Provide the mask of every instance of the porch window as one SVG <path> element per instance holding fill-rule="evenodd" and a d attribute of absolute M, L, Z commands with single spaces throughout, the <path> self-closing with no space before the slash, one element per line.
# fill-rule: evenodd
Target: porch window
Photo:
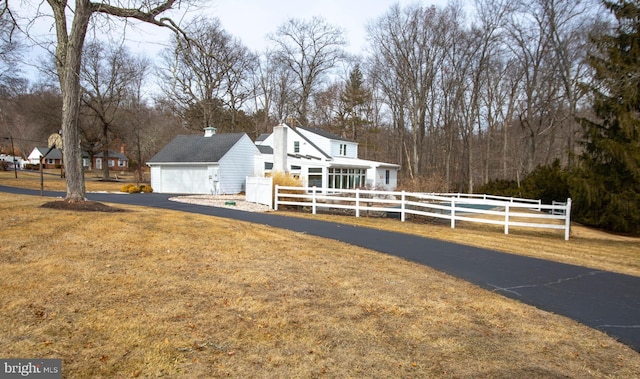
<path fill-rule="evenodd" d="M 366 169 L 328 168 L 328 188 L 343 189 L 352 189 L 362 187 L 366 184 Z"/>
<path fill-rule="evenodd" d="M 309 168 L 308 171 L 309 172 L 308 179 L 308 186 L 311 187 L 321 187 L 323 186 L 322 177 L 322 168 Z"/>

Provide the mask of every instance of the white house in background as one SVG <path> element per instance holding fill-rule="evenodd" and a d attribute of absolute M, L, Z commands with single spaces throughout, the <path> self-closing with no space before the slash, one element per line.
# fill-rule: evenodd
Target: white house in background
<path fill-rule="evenodd" d="M 352 189 L 365 187 L 378 189 L 393 190 L 397 187 L 398 170 L 400 166 L 396 164 L 372 161 L 358 158 L 358 143 L 320 129 L 315 129 L 298 126 L 292 127 L 282 124 L 275 127 L 273 133 L 262 135 L 256 140 L 256 144 L 261 153 L 256 157 L 255 170 L 257 175 L 262 176 L 273 171 L 280 171 L 289 172 L 302 178 L 305 186 L 323 188 Z"/>
<path fill-rule="evenodd" d="M 235 194 L 244 191 L 246 177 L 254 174 L 255 155 L 259 155 L 259 150 L 245 133 L 215 134 L 215 128 L 207 127 L 204 135 L 180 135 L 175 138 L 147 162 L 151 172 L 151 185 L 154 192 L 163 193 L 198 194 Z"/>

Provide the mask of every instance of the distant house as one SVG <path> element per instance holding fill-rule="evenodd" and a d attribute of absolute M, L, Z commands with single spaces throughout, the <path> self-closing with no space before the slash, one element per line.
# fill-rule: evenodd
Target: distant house
<path fill-rule="evenodd" d="M 160 193 L 211 194 L 236 194 L 244 191 L 246 177 L 254 175 L 254 167 L 255 155 L 259 154 L 259 150 L 245 133 L 216 134 L 214 127 L 205 128 L 205 135 L 179 135 L 170 142 L 146 163 L 151 168 L 151 185 L 154 191 Z"/>
<path fill-rule="evenodd" d="M 59 168 L 62 164 L 62 159 L 63 157 L 61 149 L 50 149 L 46 147 L 35 147 L 32 151 L 27 158 L 29 164 L 37 165 L 40 164 L 40 158 L 46 155 L 44 159 L 43 166 L 45 168 Z"/>
<path fill-rule="evenodd" d="M 17 167 L 24 168 L 26 161 L 21 158 L 23 157 L 11 155 L 0 154 L 0 160 L 1 162 L 5 162 L 9 165 L 8 167 L 12 168 L 15 163 Z"/>
<path fill-rule="evenodd" d="M 109 150 L 107 159 L 109 168 L 116 168 L 122 170 L 126 170 L 129 166 L 129 161 L 124 152 L 116 152 Z M 92 159 L 92 167 L 96 170 L 102 170 L 105 159 L 104 158 L 104 152 L 99 153 L 94 155 Z"/>
<path fill-rule="evenodd" d="M 400 166 L 396 164 L 366 160 L 358 158 L 358 143 L 320 129 L 307 128 L 299 126 L 291 127 L 285 124 L 274 127 L 273 133 L 262 135 L 255 141 L 261 153 L 256 159 L 256 173 L 261 176 L 274 171 L 289 172 L 303 179 L 305 186 L 332 189 L 374 188 L 388 190 L 394 190 L 397 186 L 398 171 Z"/>
<path fill-rule="evenodd" d="M 62 150 L 56 148 L 50 149 L 46 147 L 37 147 L 32 150 L 27 159 L 28 163 L 36 165 L 40 163 L 40 158 L 46 154 L 44 162 L 44 168 L 50 169 L 53 168 L 59 168 L 62 163 L 63 155 Z M 95 155 L 91 159 L 87 152 L 83 151 L 82 154 L 82 164 L 85 169 L 95 169 L 100 170 L 104 161 L 102 152 Z M 110 151 L 108 155 L 109 167 L 117 167 L 121 169 L 124 169 L 128 168 L 128 158 L 122 153 Z"/>

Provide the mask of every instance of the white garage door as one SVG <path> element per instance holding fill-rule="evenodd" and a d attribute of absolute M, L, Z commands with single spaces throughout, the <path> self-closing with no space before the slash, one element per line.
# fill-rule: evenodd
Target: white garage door
<path fill-rule="evenodd" d="M 161 170 L 161 188 L 162 193 L 178 193 L 201 194 L 206 194 L 210 193 L 207 174 L 207 166 L 164 166 Z"/>

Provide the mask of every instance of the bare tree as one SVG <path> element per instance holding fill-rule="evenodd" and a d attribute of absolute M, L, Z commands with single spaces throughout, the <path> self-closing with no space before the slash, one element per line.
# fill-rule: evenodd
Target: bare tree
<path fill-rule="evenodd" d="M 268 49 L 259 59 L 252 75 L 253 83 L 253 96 L 255 114 L 260 117 L 256 121 L 256 134 L 267 132 L 272 120 L 272 110 L 276 95 L 275 86 L 277 68 Z"/>
<path fill-rule="evenodd" d="M 346 43 L 342 30 L 329 24 L 323 18 L 315 17 L 308 21 L 296 19 L 290 19 L 278 28 L 277 32 L 269 37 L 275 46 L 273 53 L 275 60 L 292 72 L 297 82 L 296 87 L 287 89 L 296 94 L 296 104 L 297 116 L 301 122 L 307 123 L 311 97 L 318 88 L 325 74 L 331 71 L 339 61 L 345 58 L 344 47 Z"/>
<path fill-rule="evenodd" d="M 89 111 L 89 116 L 95 120 L 94 124 L 98 129 L 99 143 L 97 147 L 101 150 L 104 163 L 102 167 L 103 173 L 103 180 L 110 180 L 109 171 L 109 156 L 110 144 L 113 138 L 119 136 L 117 118 L 122 109 L 125 102 L 129 100 L 135 88 L 133 86 L 143 80 L 144 70 L 144 58 L 139 59 L 135 57 L 124 46 L 108 45 L 96 41 L 86 45 L 84 54 L 83 67 L 81 73 L 82 97 L 82 103 Z"/>
<path fill-rule="evenodd" d="M 78 0 L 72 5 L 66 0 L 46 0 L 52 10 L 57 41 L 55 54 L 58 77 L 62 94 L 62 123 L 64 160 L 67 187 L 65 200 L 69 202 L 85 201 L 85 189 L 82 164 L 82 157 L 78 124 L 80 89 L 80 76 L 82 52 L 86 36 L 90 23 L 99 16 L 136 19 L 140 21 L 171 29 L 177 33 L 181 33 L 179 28 L 171 19 L 162 16 L 167 12 L 179 4 L 176 0 L 124 0 L 115 4 L 107 0 L 95 2 L 87 0 Z"/>
<path fill-rule="evenodd" d="M 197 43 L 186 43 L 177 35 L 173 40 L 173 46 L 164 53 L 163 60 L 166 67 L 160 74 L 164 82 L 162 86 L 166 95 L 174 101 L 180 112 L 193 128 L 200 129 L 210 126 L 221 124 L 222 106 L 232 111 L 231 130 L 236 126 L 234 116 L 251 94 L 249 83 L 249 74 L 256 59 L 252 53 L 223 29 L 218 19 L 199 18 L 187 27 L 187 31 Z"/>
<path fill-rule="evenodd" d="M 405 125 L 406 120 L 411 131 L 411 152 L 405 149 L 410 157 L 410 176 L 420 176 L 424 167 L 422 162 L 424 141 L 427 118 L 427 108 L 430 101 L 431 90 L 444 56 L 445 36 L 442 32 L 446 29 L 442 22 L 438 9 L 434 7 L 425 8 L 415 5 L 402 9 L 396 5 L 391 7 L 388 13 L 369 27 L 368 32 L 373 51 L 373 66 L 382 75 L 374 75 L 380 79 L 396 80 L 398 84 L 391 84 L 384 87 L 391 91 L 385 93 L 390 103 L 394 103 L 404 108 L 396 112 L 394 123 L 398 125 Z M 400 95 L 401 101 L 395 101 Z"/>
<path fill-rule="evenodd" d="M 0 7 L 0 91 L 4 95 L 15 93 L 14 88 L 22 88 L 21 83 L 23 80 L 20 76 L 19 65 L 16 64 L 20 57 L 24 47 L 22 41 L 18 36 L 16 32 L 16 25 L 13 16 L 7 6 L 6 0 Z"/>

